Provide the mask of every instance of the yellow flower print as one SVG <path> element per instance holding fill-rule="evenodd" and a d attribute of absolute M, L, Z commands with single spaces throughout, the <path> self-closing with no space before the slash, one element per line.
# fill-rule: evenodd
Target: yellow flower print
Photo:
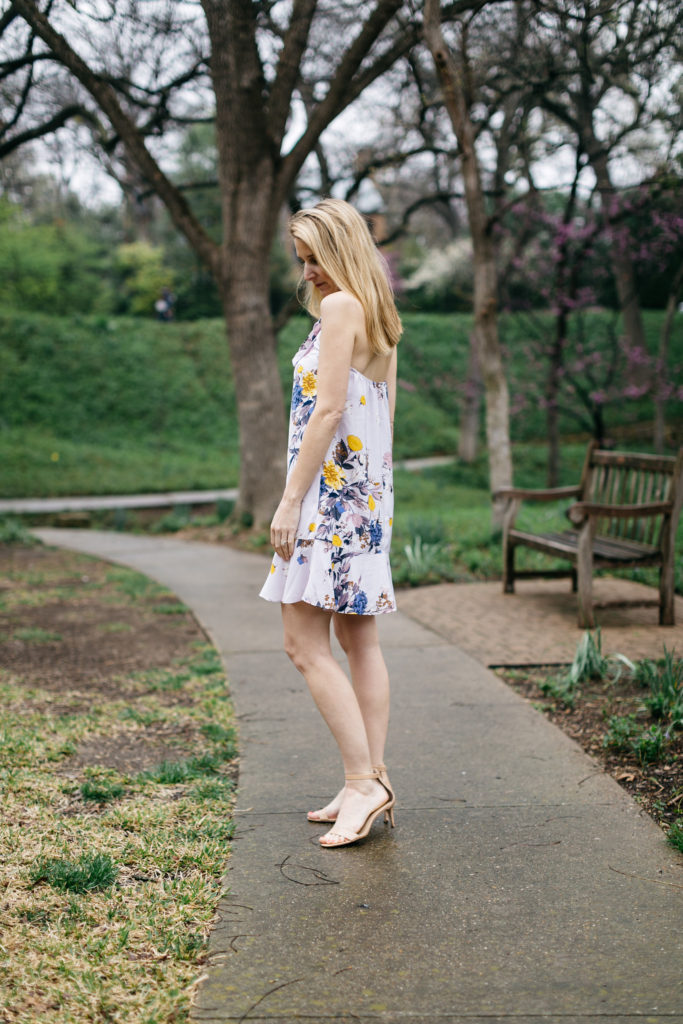
<path fill-rule="evenodd" d="M 366 399 L 364 395 L 361 395 L 360 400 L 360 404 L 364 406 L 365 404 L 366 406 Z"/>
<path fill-rule="evenodd" d="M 342 541 L 338 534 L 334 534 L 332 537 L 332 544 L 337 547 L 339 547 L 342 545 Z"/>
<path fill-rule="evenodd" d="M 303 366 L 301 363 L 297 368 L 297 373 L 302 373 L 303 371 Z"/>
<path fill-rule="evenodd" d="M 376 503 L 374 498 L 371 493 L 368 498 L 368 506 L 371 511 L 375 511 Z"/>
<path fill-rule="evenodd" d="M 316 528 L 316 526 L 315 522 L 311 522 L 313 523 L 310 523 L 308 528 L 309 530 L 309 532 L 314 532 Z"/>
<path fill-rule="evenodd" d="M 347 435 L 347 441 L 349 448 L 353 451 L 360 451 L 363 446 L 362 442 L 357 436 L 353 435 Z"/>
<path fill-rule="evenodd" d="M 393 524 L 393 517 L 390 517 L 389 520 L 389 526 L 391 527 Z"/>
<path fill-rule="evenodd" d="M 273 574 L 276 570 L 275 564 L 273 563 L 270 568 L 270 574 Z"/>
<path fill-rule="evenodd" d="M 339 490 L 345 479 L 345 473 L 331 460 L 323 463 L 323 474 L 326 485 L 334 490 Z"/>
<path fill-rule="evenodd" d="M 312 371 L 307 371 L 302 378 L 302 392 L 307 397 L 311 397 L 315 395 L 317 390 L 317 383 L 316 374 Z"/>

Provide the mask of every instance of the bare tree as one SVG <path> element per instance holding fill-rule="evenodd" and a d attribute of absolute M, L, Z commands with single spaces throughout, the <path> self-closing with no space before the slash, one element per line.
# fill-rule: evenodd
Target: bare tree
<path fill-rule="evenodd" d="M 4 66 L 6 74 L 25 75 L 15 125 L 5 145 L 21 144 L 21 123 L 36 76 L 34 68 L 66 69 L 83 122 L 88 124 L 107 153 L 121 153 L 165 204 L 175 224 L 213 274 L 222 299 L 237 390 L 240 434 L 240 509 L 260 525 L 268 521 L 280 492 L 284 468 L 285 415 L 268 304 L 268 258 L 280 211 L 291 195 L 299 172 L 331 122 L 417 42 L 421 27 L 411 5 L 400 0 L 380 0 L 359 6 L 349 0 L 293 0 L 290 5 L 274 5 L 266 0 L 201 0 L 204 22 L 199 23 L 196 4 L 160 2 L 69 3 L 65 0 L 15 0 L 6 7 L 0 30 L 16 31 L 18 18 L 24 27 L 21 67 Z M 205 114 L 206 64 L 210 69 L 217 139 L 222 210 L 222 240 L 214 243 L 196 218 L 185 196 L 162 167 L 162 133 L 200 110 Z M 138 31 L 147 38 L 153 60 L 125 61 L 126 53 L 102 45 L 103 33 L 124 26 L 137 47 L 131 13 L 139 19 Z M 74 115 L 64 106 L 30 129 L 34 138 Z M 197 82 L 195 100 L 179 112 L 173 99 L 187 82 Z M 450 16 L 468 8 L 474 0 L 458 0 L 447 5 Z M 175 61 L 164 62 L 162 41 L 171 39 Z M 190 44 L 180 22 L 185 18 Z"/>
<path fill-rule="evenodd" d="M 425 0 L 425 38 L 432 54 L 443 89 L 444 103 L 450 117 L 460 150 L 461 168 L 474 256 L 474 297 L 475 333 L 480 367 L 486 395 L 486 428 L 491 490 L 495 491 L 512 484 L 512 467 L 509 432 L 509 400 L 498 335 L 497 316 L 498 290 L 496 255 L 476 145 L 476 134 L 471 111 L 475 99 L 470 86 L 471 80 L 467 44 L 468 24 L 464 21 L 459 25 L 457 49 L 447 44 L 442 30 L 439 0 Z M 493 520 L 498 526 L 502 521 L 503 508 L 494 501 Z"/>
<path fill-rule="evenodd" d="M 672 72 L 681 43 L 680 4 L 675 0 L 549 0 L 535 0 L 521 5 L 532 27 L 518 52 L 518 71 L 534 90 L 538 104 L 573 134 L 576 149 L 585 156 L 587 165 L 592 169 L 606 224 L 618 214 L 620 188 L 625 182 L 616 183 L 613 170 L 620 160 L 628 159 L 628 143 L 641 148 L 639 166 L 647 168 L 648 157 L 655 166 L 662 158 L 662 138 L 653 132 L 650 143 L 645 142 L 647 129 L 665 113 L 662 97 L 674 80 Z M 612 248 L 611 261 L 626 335 L 633 347 L 646 347 L 632 255 L 616 241 Z"/>

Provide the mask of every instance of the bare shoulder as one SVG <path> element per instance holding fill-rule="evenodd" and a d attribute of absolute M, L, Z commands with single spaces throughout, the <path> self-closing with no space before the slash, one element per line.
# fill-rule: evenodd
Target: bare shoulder
<path fill-rule="evenodd" d="M 320 304 L 321 317 L 330 317 L 335 320 L 343 320 L 364 323 L 364 312 L 360 301 L 354 296 L 347 292 L 337 291 L 323 297 Z"/>

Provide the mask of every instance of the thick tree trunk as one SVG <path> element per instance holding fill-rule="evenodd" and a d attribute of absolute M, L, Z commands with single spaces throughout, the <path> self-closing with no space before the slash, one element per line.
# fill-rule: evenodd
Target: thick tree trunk
<path fill-rule="evenodd" d="M 509 398 L 499 342 L 497 318 L 497 295 L 498 287 L 494 245 L 491 235 L 476 148 L 474 127 L 471 120 L 463 66 L 464 56 L 457 60 L 445 42 L 441 29 L 439 0 L 425 0 L 425 38 L 432 54 L 443 90 L 445 104 L 460 148 L 462 172 L 474 258 L 474 294 L 475 334 L 486 398 L 486 432 L 489 461 L 489 478 L 492 492 L 512 484 L 512 467 L 509 430 Z M 502 526 L 505 503 L 493 501 L 492 518 L 494 526 Z"/>
<path fill-rule="evenodd" d="M 276 359 L 276 343 L 269 307 L 267 280 L 260 280 L 267 271 L 267 262 L 245 260 L 228 283 L 223 297 L 235 387 L 238 397 L 238 414 L 240 441 L 240 471 L 239 494 L 236 513 L 248 515 L 255 527 L 264 527 L 269 524 L 284 487 L 286 459 L 286 431 L 282 387 Z"/>

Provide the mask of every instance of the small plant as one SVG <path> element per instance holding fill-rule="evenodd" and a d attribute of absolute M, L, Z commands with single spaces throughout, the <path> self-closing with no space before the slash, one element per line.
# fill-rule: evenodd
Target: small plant
<path fill-rule="evenodd" d="M 109 855 L 108 854 L 83 854 L 78 861 L 42 857 L 37 860 L 29 874 L 34 885 L 44 882 L 61 891 L 67 891 L 75 893 L 84 893 L 108 888 L 116 881 L 117 869 Z"/>
<path fill-rule="evenodd" d="M 410 570 L 417 575 L 427 574 L 431 571 L 440 567 L 444 553 L 441 543 L 424 542 L 419 534 L 414 537 L 413 543 L 404 546 L 404 551 Z"/>
<path fill-rule="evenodd" d="M 208 753 L 197 758 L 193 758 L 182 761 L 164 761 L 154 768 L 141 773 L 139 777 L 140 781 L 151 781 L 162 784 L 171 785 L 183 783 L 208 775 L 214 775 L 218 773 L 222 764 L 236 756 L 236 747 L 226 747 L 218 753 Z"/>
<path fill-rule="evenodd" d="M 14 634 L 14 638 L 30 644 L 31 643 L 39 644 L 60 642 L 63 638 L 61 634 L 38 627 L 29 627 L 16 630 Z"/>
<path fill-rule="evenodd" d="M 683 854 L 683 816 L 681 816 L 671 827 L 668 831 L 667 838 L 669 844 Z"/>
<path fill-rule="evenodd" d="M 19 544 L 23 546 L 35 546 L 38 542 L 35 537 L 28 531 L 20 520 L 12 517 L 0 518 L 0 544 L 4 544 L 8 545 Z"/>
<path fill-rule="evenodd" d="M 608 728 L 603 738 L 603 747 L 611 749 L 615 751 L 622 751 L 632 749 L 632 740 L 639 729 L 635 714 L 630 714 L 626 716 L 614 715 L 609 717 L 608 724 Z"/>
<path fill-rule="evenodd" d="M 187 613 L 189 608 L 180 602 L 172 603 L 168 602 L 166 603 L 157 604 L 152 607 L 152 609 L 155 613 L 169 615 L 178 615 Z"/>
<path fill-rule="evenodd" d="M 571 682 L 569 676 L 563 677 L 549 677 L 540 683 L 539 687 L 544 694 L 561 701 L 566 707 L 573 708 L 575 705 L 577 694 L 577 686 Z"/>
<path fill-rule="evenodd" d="M 654 718 L 668 721 L 675 727 L 683 727 L 683 659 L 675 657 L 673 652 L 665 649 L 663 658 L 656 663 L 646 659 L 639 664 L 636 673 L 636 680 L 649 690 L 649 695 L 642 700 Z"/>
<path fill-rule="evenodd" d="M 89 801 L 99 803 L 106 803 L 116 799 L 124 793 L 124 787 L 117 783 L 111 782 L 104 780 L 96 781 L 88 780 L 81 785 L 80 790 L 81 796 L 84 801 Z"/>
<path fill-rule="evenodd" d="M 640 734 L 635 736 L 631 742 L 631 746 L 641 765 L 658 761 L 661 759 L 665 746 L 665 737 L 659 725 L 652 725 L 649 729 L 643 730 Z"/>
<path fill-rule="evenodd" d="M 619 654 L 607 657 L 602 654 L 601 637 L 601 632 L 598 626 L 594 635 L 589 631 L 585 631 L 580 641 L 573 661 L 569 671 L 569 678 L 572 685 L 576 685 L 594 679 L 604 679 L 611 670 L 612 682 L 617 682 L 625 666 L 631 672 L 636 672 L 636 666 L 625 655 Z"/>
<path fill-rule="evenodd" d="M 165 515 L 152 525 L 150 529 L 151 533 L 176 532 L 185 528 L 190 524 L 190 507 L 186 505 L 180 505 L 173 508 L 173 510 Z"/>

